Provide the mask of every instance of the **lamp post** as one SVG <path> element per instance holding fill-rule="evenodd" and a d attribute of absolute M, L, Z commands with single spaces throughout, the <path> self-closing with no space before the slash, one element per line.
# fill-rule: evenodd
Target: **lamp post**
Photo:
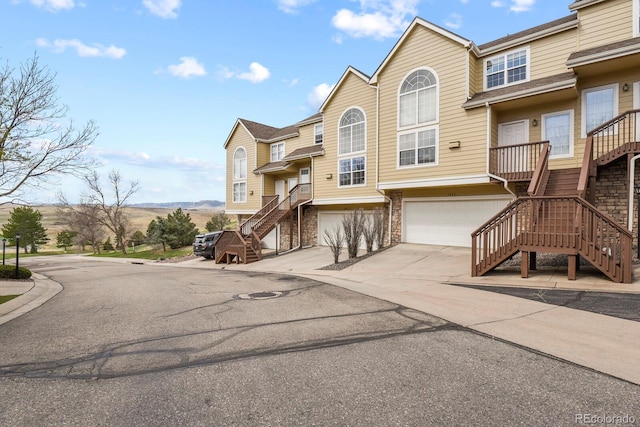
<path fill-rule="evenodd" d="M 19 254 L 20 246 L 19 242 L 21 237 L 20 233 L 15 234 L 16 244 L 16 260 L 15 275 L 15 279 L 19 279 Z"/>
<path fill-rule="evenodd" d="M 638 198 L 638 212 L 637 229 L 638 237 L 637 258 L 640 259 L 640 185 L 636 185 L 635 187 L 635 191 Z"/>
<path fill-rule="evenodd" d="M 2 256 L 3 254 L 2 261 L 2 265 L 5 265 L 5 254 L 6 242 L 6 238 L 3 238 L 2 241 Z"/>

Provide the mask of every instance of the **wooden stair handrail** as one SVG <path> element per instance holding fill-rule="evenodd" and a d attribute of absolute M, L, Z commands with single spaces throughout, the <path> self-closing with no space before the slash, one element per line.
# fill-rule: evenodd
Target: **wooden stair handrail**
<path fill-rule="evenodd" d="M 610 216 L 602 212 L 579 196 L 529 196 L 518 198 L 472 233 L 472 276 L 482 275 L 496 267 L 520 250 L 530 250 L 536 248 L 542 251 L 546 248 L 555 252 L 579 254 L 615 282 L 631 283 L 632 234 L 627 228 L 620 225 Z M 570 214 L 571 221 L 563 227 L 561 233 L 549 241 L 540 239 L 556 232 L 545 228 L 538 230 L 538 222 L 534 217 L 544 217 L 545 213 L 552 215 L 553 212 L 565 212 Z M 546 220 L 554 220 L 552 216 Z"/>
<path fill-rule="evenodd" d="M 266 215 L 273 210 L 273 209 L 278 203 L 279 196 L 276 195 L 271 197 L 273 198 L 259 210 L 249 218 L 246 220 L 238 227 L 239 229 L 245 237 L 249 235 L 254 227 L 254 224 L 261 219 Z"/>
<path fill-rule="evenodd" d="M 584 198 L 586 195 L 589 179 L 592 175 L 593 165 L 594 165 L 593 154 L 593 137 L 591 133 L 587 138 L 585 142 L 585 149 L 579 178 L 577 192 L 578 190 L 578 195 Z"/>
<path fill-rule="evenodd" d="M 549 141 L 543 141 L 541 144 L 541 152 L 529 186 L 527 191 L 529 195 L 538 195 L 541 188 L 542 183 L 544 182 L 545 174 L 546 174 L 548 178 L 548 162 L 550 154 L 551 148 Z"/>

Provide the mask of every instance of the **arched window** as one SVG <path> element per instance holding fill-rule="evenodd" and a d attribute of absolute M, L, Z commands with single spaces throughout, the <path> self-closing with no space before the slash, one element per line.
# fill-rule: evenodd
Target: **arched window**
<path fill-rule="evenodd" d="M 399 127 L 403 127 L 431 123 L 436 122 L 438 114 L 438 83 L 437 78 L 434 73 L 426 69 L 420 69 L 409 74 L 400 87 L 399 96 Z"/>
<path fill-rule="evenodd" d="M 357 108 L 351 108 L 344 113 L 339 122 L 339 154 L 341 155 L 365 150 L 365 141 L 366 137 L 365 130 L 365 115 L 363 111 Z"/>
<path fill-rule="evenodd" d="M 247 162 L 247 155 L 244 148 L 240 147 L 235 151 L 233 159 L 233 202 L 246 202 L 246 194 Z"/>

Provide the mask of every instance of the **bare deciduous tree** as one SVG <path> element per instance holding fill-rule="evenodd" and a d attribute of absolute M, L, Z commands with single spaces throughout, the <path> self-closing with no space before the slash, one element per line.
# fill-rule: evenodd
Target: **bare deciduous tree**
<path fill-rule="evenodd" d="M 325 229 L 324 235 L 324 239 L 326 243 L 330 248 L 333 254 L 334 258 L 334 263 L 339 263 L 339 257 L 342 252 L 343 247 L 345 242 L 343 233 L 340 225 L 335 225 L 331 231 Z"/>
<path fill-rule="evenodd" d="M 76 131 L 71 120 L 67 120 L 68 107 L 60 103 L 56 93 L 55 74 L 39 64 L 37 55 L 35 55 L 17 69 L 11 68 L 8 63 L 0 70 L 0 204 L 15 202 L 25 202 L 26 190 L 54 181 L 56 177 L 66 174 L 81 176 L 95 165 L 95 161 L 84 156 L 85 152 L 93 143 L 99 133 L 93 122 L 89 121 L 82 129 Z"/>
<path fill-rule="evenodd" d="M 67 228 L 75 232 L 74 242 L 80 246 L 83 251 L 87 244 L 91 246 L 94 253 L 100 253 L 100 247 L 106 236 L 102 223 L 98 220 L 99 216 L 99 210 L 97 206 L 88 204 L 79 204 L 71 209 L 63 205 L 58 211 L 58 216 L 67 226 Z"/>
<path fill-rule="evenodd" d="M 118 170 L 112 170 L 109 174 L 108 179 L 109 183 L 107 187 L 104 187 L 97 172 L 95 171 L 83 177 L 89 190 L 82 194 L 80 206 L 94 206 L 93 214 L 95 219 L 115 235 L 115 240 L 123 254 L 126 254 L 126 246 L 129 235 L 132 231 L 130 221 L 126 211 L 127 203 L 130 198 L 138 189 L 138 181 L 131 181 L 127 187 L 124 182 Z M 58 199 L 65 210 L 70 211 L 78 211 L 78 207 L 71 205 L 63 194 L 59 194 Z"/>
<path fill-rule="evenodd" d="M 363 209 L 360 208 L 344 215 L 342 219 L 342 224 L 349 258 L 355 258 L 357 255 L 365 224 L 365 218 Z"/>
<path fill-rule="evenodd" d="M 378 250 L 384 246 L 384 241 L 386 225 L 385 220 L 385 209 L 377 206 L 374 210 L 373 217 L 374 227 L 376 231 L 376 235 L 375 238 Z"/>
<path fill-rule="evenodd" d="M 372 253 L 374 244 L 376 242 L 376 238 L 378 234 L 378 230 L 376 228 L 377 224 L 372 216 L 368 215 L 365 218 L 365 223 L 363 229 L 363 236 L 365 241 L 366 249 L 367 253 Z"/>

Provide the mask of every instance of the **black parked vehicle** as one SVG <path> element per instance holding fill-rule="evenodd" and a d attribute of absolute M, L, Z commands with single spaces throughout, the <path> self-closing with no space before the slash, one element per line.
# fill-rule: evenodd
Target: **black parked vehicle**
<path fill-rule="evenodd" d="M 215 244 L 219 238 L 222 234 L 222 231 L 216 231 L 203 234 L 196 235 L 193 245 L 193 251 L 196 256 L 202 256 L 208 259 L 212 259 L 215 255 L 214 250 Z"/>

